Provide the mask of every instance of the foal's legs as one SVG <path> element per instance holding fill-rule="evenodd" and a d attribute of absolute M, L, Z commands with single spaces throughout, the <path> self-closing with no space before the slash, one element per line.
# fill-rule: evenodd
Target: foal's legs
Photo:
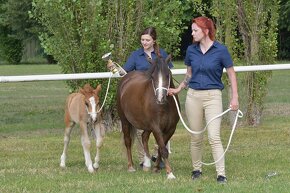
<path fill-rule="evenodd" d="M 87 123 L 83 121 L 80 122 L 81 136 L 81 141 L 83 148 L 85 160 L 85 163 L 87 167 L 89 172 L 92 173 L 94 172 L 94 169 L 92 163 L 90 152 L 90 147 L 91 143 L 88 134 L 87 127 Z"/>
<path fill-rule="evenodd" d="M 75 125 L 75 122 L 66 122 L 66 125 L 64 133 L 64 147 L 63 152 L 61 156 L 60 165 L 60 167 L 65 167 L 66 158 L 68 147 L 70 140 L 70 136 L 72 129 Z"/>
<path fill-rule="evenodd" d="M 96 138 L 95 137 L 96 143 L 96 152 L 95 163 L 93 165 L 94 168 L 96 169 L 100 168 L 99 167 L 100 154 L 99 156 L 100 149 L 103 143 L 103 139 L 105 131 L 104 125 L 101 123 L 99 123 L 94 125 L 94 130 Z"/>

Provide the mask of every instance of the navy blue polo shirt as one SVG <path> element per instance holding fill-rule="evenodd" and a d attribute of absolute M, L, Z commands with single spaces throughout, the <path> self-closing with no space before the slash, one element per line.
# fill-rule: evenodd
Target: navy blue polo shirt
<path fill-rule="evenodd" d="M 146 53 L 145 53 L 143 48 L 139 48 L 139 49 L 131 53 L 131 54 L 126 62 L 123 67 L 125 71 L 126 70 L 128 72 L 135 70 L 141 71 L 145 71 L 149 69 L 151 64 L 147 61 L 146 57 Z M 165 60 L 168 55 L 163 49 L 159 49 L 161 55 Z M 151 52 L 151 56 L 153 60 L 157 58 L 155 51 Z M 171 62 L 168 64 L 169 68 L 173 68 L 173 64 Z"/>
<path fill-rule="evenodd" d="M 191 45 L 187 48 L 185 59 L 184 61 L 186 66 L 191 66 L 192 70 L 192 76 L 189 82 L 189 88 L 197 90 L 203 90 L 218 89 L 223 90 L 224 86 L 221 79 L 223 72 L 223 68 L 228 68 L 233 66 L 233 62 L 229 52 L 228 51 L 227 47 L 223 45 L 216 41 L 215 40 L 213 44 L 205 54 L 202 53 L 199 43 L 195 43 Z"/>

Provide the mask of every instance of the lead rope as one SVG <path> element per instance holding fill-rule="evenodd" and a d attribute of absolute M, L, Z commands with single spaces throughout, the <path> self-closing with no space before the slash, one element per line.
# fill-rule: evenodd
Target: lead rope
<path fill-rule="evenodd" d="M 175 96 L 173 95 L 177 109 L 180 119 L 182 122 L 184 126 L 187 130 L 189 132 L 193 134 L 199 134 L 203 133 L 211 122 L 216 119 L 222 116 L 232 110 L 229 108 L 220 114 L 216 116 L 211 119 L 210 120 L 206 125 L 202 131 L 193 131 L 190 129 L 188 127 L 185 123 L 180 112 L 179 106 Z M 235 130 L 236 128 L 238 118 L 242 118 L 243 117 L 243 113 L 238 108 L 236 115 L 234 123 L 232 127 L 232 129 L 228 142 L 227 146 L 224 152 L 220 158 L 213 162 L 209 163 L 200 162 L 204 165 L 211 165 L 215 164 L 221 160 L 223 158 L 229 147 Z"/>
<path fill-rule="evenodd" d="M 112 71 L 111 73 L 111 76 L 110 76 L 108 81 L 107 88 L 105 96 L 103 103 L 97 112 L 98 113 L 101 111 L 105 103 L 107 97 L 110 84 L 111 79 L 113 75 Z"/>

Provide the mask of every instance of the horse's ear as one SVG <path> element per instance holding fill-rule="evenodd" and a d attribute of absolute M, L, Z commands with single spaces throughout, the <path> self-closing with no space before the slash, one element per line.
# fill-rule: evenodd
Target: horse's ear
<path fill-rule="evenodd" d="M 171 63 L 172 57 L 172 55 L 170 54 L 166 57 L 165 62 L 167 65 L 170 61 Z"/>
<path fill-rule="evenodd" d="M 85 94 L 85 90 L 82 88 L 80 88 L 79 91 L 79 93 L 83 94 L 84 96 Z"/>
<path fill-rule="evenodd" d="M 145 53 L 147 61 L 151 64 L 152 64 L 155 62 L 151 59 L 153 58 L 151 58 L 146 54 Z"/>
<path fill-rule="evenodd" d="M 101 84 L 100 84 L 96 87 L 95 92 L 98 93 L 101 91 Z"/>

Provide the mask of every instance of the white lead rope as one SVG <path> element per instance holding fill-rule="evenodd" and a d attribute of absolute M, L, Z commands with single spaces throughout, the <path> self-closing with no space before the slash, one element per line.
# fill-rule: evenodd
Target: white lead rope
<path fill-rule="evenodd" d="M 103 103 L 99 110 L 96 112 L 99 113 L 101 111 L 105 103 L 107 97 L 110 84 L 111 79 L 113 75 L 113 73 L 111 73 L 111 76 L 109 78 L 106 91 L 105 97 L 103 101 Z"/>
<path fill-rule="evenodd" d="M 177 109 L 180 119 L 182 122 L 184 126 L 187 130 L 189 132 L 193 134 L 199 134 L 203 133 L 211 122 L 216 119 L 222 116 L 232 110 L 229 108 L 222 113 L 214 117 L 209 121 L 208 122 L 202 131 L 193 131 L 189 128 L 188 127 L 185 123 L 180 112 L 179 106 L 175 96 L 173 94 L 173 97 L 175 101 Z M 232 127 L 232 129 L 227 146 L 224 152 L 220 158 L 214 162 L 210 163 L 208 163 L 200 162 L 204 165 L 211 165 L 215 164 L 221 160 L 223 158 L 229 147 L 235 130 L 236 128 L 238 118 L 242 118 L 243 117 L 243 113 L 238 108 L 234 123 Z"/>

